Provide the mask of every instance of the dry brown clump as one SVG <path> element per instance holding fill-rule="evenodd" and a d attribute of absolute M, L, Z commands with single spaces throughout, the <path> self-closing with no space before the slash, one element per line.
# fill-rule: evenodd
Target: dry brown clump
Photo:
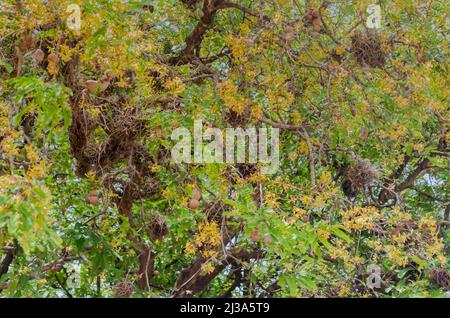
<path fill-rule="evenodd" d="M 231 109 L 228 110 L 224 115 L 224 121 L 230 125 L 232 127 L 240 127 L 244 126 L 244 127 L 250 123 L 251 117 L 251 111 L 249 107 L 245 107 L 243 112 L 242 113 L 238 113 Z"/>
<path fill-rule="evenodd" d="M 160 240 L 166 236 L 169 232 L 169 229 L 165 220 L 164 217 L 159 214 L 153 214 L 149 217 L 149 221 L 146 225 L 146 229 L 148 234 L 152 241 Z"/>
<path fill-rule="evenodd" d="M 258 172 L 258 167 L 256 164 L 248 163 L 240 163 L 236 165 L 236 166 L 239 177 L 243 179 L 247 179 L 249 178 Z"/>
<path fill-rule="evenodd" d="M 224 203 L 220 200 L 214 200 L 216 201 L 209 202 L 205 205 L 204 212 L 206 217 L 209 222 L 215 221 L 216 223 L 221 224 L 223 220 L 223 216 L 224 212 L 230 210 L 230 206 Z"/>
<path fill-rule="evenodd" d="M 40 49 L 38 49 L 33 53 L 33 57 L 37 64 L 38 63 L 42 63 L 45 57 L 45 53 Z"/>
<path fill-rule="evenodd" d="M 430 273 L 430 282 L 439 285 L 442 289 L 446 291 L 450 291 L 450 276 L 448 270 L 440 268 L 433 268 Z"/>
<path fill-rule="evenodd" d="M 79 165 L 81 161 L 89 161 L 85 164 L 102 167 L 104 172 L 113 166 L 118 160 L 129 157 L 132 150 L 137 154 L 137 149 L 136 141 L 145 134 L 146 129 L 142 120 L 138 118 L 133 109 L 120 110 L 120 113 L 105 113 L 106 125 L 103 129 L 108 135 L 108 138 L 97 143 L 95 142 L 88 143 L 80 149 L 74 150 L 81 153 L 81 158 L 77 158 Z M 95 137 L 91 135 L 85 137 L 92 140 Z M 75 137 L 75 131 L 70 134 Z"/>
<path fill-rule="evenodd" d="M 116 284 L 113 289 L 113 293 L 114 297 L 121 298 L 130 298 L 133 292 L 133 284 L 129 281 L 127 279 L 123 279 Z"/>
<path fill-rule="evenodd" d="M 199 0 L 181 0 L 182 3 L 186 6 L 191 9 L 195 9 L 195 8 L 197 4 L 198 2 L 199 4 Z"/>
<path fill-rule="evenodd" d="M 374 68 L 381 67 L 385 64 L 386 54 L 384 50 L 381 36 L 380 32 L 374 29 L 369 29 L 365 31 L 357 31 L 352 37 L 352 42 L 351 51 L 359 63 L 363 66 L 369 66 Z"/>
<path fill-rule="evenodd" d="M 374 167 L 368 159 L 356 157 L 351 165 L 347 169 L 345 175 L 346 179 L 344 182 L 348 188 L 349 186 L 348 192 L 354 194 L 363 191 L 374 181 L 379 179 L 379 173 L 376 167 Z"/>

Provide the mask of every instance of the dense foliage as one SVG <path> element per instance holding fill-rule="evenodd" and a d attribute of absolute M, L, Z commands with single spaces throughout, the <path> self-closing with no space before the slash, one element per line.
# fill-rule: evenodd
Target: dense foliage
<path fill-rule="evenodd" d="M 449 190 L 448 1 L 374 1 L 381 7 L 381 28 L 367 28 L 368 7 L 373 1 L 228 0 L 4 0 L 0 2 L 0 289 L 1 297 L 347 297 L 443 297 L 449 289 Z M 260 174 L 256 163 L 176 164 L 171 157 L 172 131 L 178 127 L 192 128 L 195 119 L 201 119 L 206 127 L 271 127 L 280 128 L 280 169 L 273 175 Z M 381 281 L 376 287 L 368 284 L 372 269 L 378 268 Z M 77 5 L 81 10 L 80 30 L 73 28 Z"/>

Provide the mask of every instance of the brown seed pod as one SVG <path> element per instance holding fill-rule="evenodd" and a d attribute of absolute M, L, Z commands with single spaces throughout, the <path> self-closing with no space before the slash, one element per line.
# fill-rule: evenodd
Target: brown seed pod
<path fill-rule="evenodd" d="M 20 50 L 25 52 L 26 51 L 30 50 L 29 49 L 34 47 L 34 43 L 32 33 L 30 32 L 26 32 L 28 33 L 23 34 L 20 42 L 19 45 Z"/>
<path fill-rule="evenodd" d="M 197 188 L 195 188 L 192 193 L 192 199 L 198 200 L 198 202 L 201 198 L 201 191 Z"/>
<path fill-rule="evenodd" d="M 368 129 L 365 127 L 363 127 L 359 135 L 358 134 L 358 138 L 364 141 L 367 139 L 368 135 Z"/>
<path fill-rule="evenodd" d="M 44 60 L 45 56 L 45 54 L 41 49 L 37 49 L 34 53 L 33 56 L 34 60 L 38 63 L 40 63 Z"/>
<path fill-rule="evenodd" d="M 259 241 L 260 237 L 259 238 L 259 233 L 258 229 L 256 229 L 252 232 L 251 237 L 251 239 L 255 242 Z"/>
<path fill-rule="evenodd" d="M 270 244 L 272 243 L 272 239 L 270 235 L 269 234 L 265 234 L 264 239 L 264 243 L 266 244 Z"/>
<path fill-rule="evenodd" d="M 91 205 L 97 205 L 99 202 L 99 198 L 96 196 L 88 196 L 86 199 L 86 203 L 90 204 Z"/>
<path fill-rule="evenodd" d="M 306 13 L 304 17 L 305 20 L 311 22 L 313 20 L 312 11 L 310 11 Z"/>
<path fill-rule="evenodd" d="M 96 189 L 92 190 L 91 190 L 88 195 L 89 196 L 98 196 L 99 194 L 98 190 L 94 190 Z"/>
<path fill-rule="evenodd" d="M 86 87 L 90 93 L 94 93 L 96 90 L 98 86 L 98 82 L 94 80 L 87 80 L 85 84 Z"/>
<path fill-rule="evenodd" d="M 294 35 L 292 34 L 294 33 L 285 33 L 284 36 L 285 40 L 289 42 L 292 41 Z"/>
<path fill-rule="evenodd" d="M 59 62 L 59 58 L 57 54 L 53 53 L 52 53 L 48 55 L 47 59 L 49 63 L 53 64 L 57 64 Z"/>
<path fill-rule="evenodd" d="M 321 28 L 321 24 L 320 19 L 317 18 L 312 20 L 313 31 L 316 32 L 320 32 Z"/>
<path fill-rule="evenodd" d="M 100 82 L 100 91 L 102 92 L 106 90 L 109 86 L 110 85 L 110 81 L 108 80 L 103 80 L 101 81 Z"/>
<path fill-rule="evenodd" d="M 195 199 L 191 199 L 188 206 L 191 209 L 197 209 L 199 206 L 199 201 Z"/>

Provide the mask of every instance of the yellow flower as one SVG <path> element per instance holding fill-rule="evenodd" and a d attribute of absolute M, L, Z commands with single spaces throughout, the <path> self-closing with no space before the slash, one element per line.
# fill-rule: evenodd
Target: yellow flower
<path fill-rule="evenodd" d="M 305 154 L 305 155 L 309 153 L 309 149 L 307 144 L 306 141 L 302 140 L 299 144 L 299 148 L 298 146 L 299 151 L 301 154 Z"/>
<path fill-rule="evenodd" d="M 202 252 L 202 256 L 206 258 L 210 258 L 217 259 L 217 258 L 219 255 L 219 253 L 215 250 L 206 250 Z"/>
<path fill-rule="evenodd" d="M 199 232 L 196 237 L 197 246 L 198 245 L 208 245 L 214 247 L 219 245 L 221 241 L 221 237 L 219 227 L 217 223 L 213 221 L 214 222 L 205 222 L 200 224 L 199 227 Z"/>
<path fill-rule="evenodd" d="M 290 152 L 288 155 L 289 160 L 293 161 L 297 159 L 298 158 L 298 154 L 295 152 Z"/>
<path fill-rule="evenodd" d="M 225 41 L 231 48 L 234 60 L 242 62 L 246 62 L 247 60 L 247 47 L 246 42 L 244 37 L 238 37 L 230 33 L 226 36 Z"/>
<path fill-rule="evenodd" d="M 280 203 L 278 201 L 277 195 L 269 192 L 270 193 L 266 193 L 264 197 L 264 200 L 267 206 L 274 208 L 278 208 L 280 205 Z"/>
<path fill-rule="evenodd" d="M 335 51 L 337 55 L 341 55 L 345 52 L 345 48 L 341 46 L 338 46 L 335 50 Z"/>
<path fill-rule="evenodd" d="M 169 80 L 170 81 L 165 82 L 164 87 L 168 90 L 174 95 L 177 95 L 183 92 L 184 92 L 185 88 L 186 88 L 184 83 L 182 82 L 180 78 L 177 77 L 177 78 Z"/>
<path fill-rule="evenodd" d="M 326 171 L 321 175 L 320 180 L 321 184 L 326 185 L 328 185 L 330 183 L 331 179 L 331 173 L 328 171 Z"/>
<path fill-rule="evenodd" d="M 306 217 L 307 212 L 306 210 L 296 207 L 294 207 L 293 210 L 295 217 L 299 218 L 297 219 L 302 219 L 305 215 Z"/>
<path fill-rule="evenodd" d="M 313 200 L 311 196 L 309 196 L 303 195 L 300 199 L 300 200 L 303 204 L 307 206 L 311 204 L 312 200 Z"/>
<path fill-rule="evenodd" d="M 19 149 L 16 147 L 15 142 L 19 136 L 19 135 L 16 131 L 12 131 L 9 136 L 3 139 L 2 143 L 2 147 L 3 151 L 6 155 L 11 157 L 18 156 L 19 154 Z"/>
<path fill-rule="evenodd" d="M 322 238 L 327 239 L 330 237 L 330 233 L 322 229 L 318 229 L 317 231 L 317 235 Z"/>
<path fill-rule="evenodd" d="M 201 271 L 203 275 L 209 274 L 213 272 L 215 268 L 214 269 L 214 265 L 210 262 L 206 262 L 208 263 L 203 263 L 201 266 Z"/>
<path fill-rule="evenodd" d="M 40 156 L 37 150 L 34 146 L 35 145 L 26 145 L 25 148 L 27 154 L 27 158 L 33 163 L 34 162 L 36 162 L 40 160 Z"/>
<path fill-rule="evenodd" d="M 158 164 L 152 164 L 150 167 L 151 172 L 156 173 L 158 170 L 158 166 L 159 168 Z"/>
<path fill-rule="evenodd" d="M 48 170 L 47 161 L 45 160 L 43 160 L 37 163 L 33 164 L 32 164 L 27 172 L 27 176 L 31 179 L 39 179 L 43 177 Z"/>
<path fill-rule="evenodd" d="M 443 265 L 447 263 L 447 258 L 443 255 L 441 254 L 440 256 L 439 254 L 437 258 L 439 263 Z"/>
<path fill-rule="evenodd" d="M 339 296 L 340 297 L 344 297 L 349 295 L 351 290 L 350 289 L 347 285 L 343 284 L 344 285 L 341 285 L 338 292 Z"/>
<path fill-rule="evenodd" d="M 186 256 L 190 256 L 195 255 L 196 251 L 196 247 L 193 243 L 189 242 L 187 244 L 186 242 L 185 249 L 185 254 Z"/>

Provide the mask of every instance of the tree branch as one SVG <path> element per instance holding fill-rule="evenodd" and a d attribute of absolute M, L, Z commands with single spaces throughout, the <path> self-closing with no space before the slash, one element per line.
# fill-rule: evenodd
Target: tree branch
<path fill-rule="evenodd" d="M 173 65 L 189 63 L 196 50 L 198 50 L 200 45 L 203 40 L 204 35 L 211 25 L 212 24 L 215 13 L 219 10 L 219 6 L 222 4 L 223 0 L 205 0 L 202 10 L 203 15 L 200 19 L 192 33 L 188 36 L 186 40 L 186 44 L 185 48 L 181 51 L 179 55 L 169 60 L 169 63 Z"/>
<path fill-rule="evenodd" d="M 211 273 L 202 274 L 201 266 L 208 260 L 200 256 L 192 265 L 182 271 L 176 283 L 174 292 L 172 296 L 175 298 L 179 298 L 188 297 L 193 294 L 206 289 L 210 282 L 218 275 L 230 264 L 238 264 L 244 261 L 247 261 L 258 256 L 259 252 L 258 250 L 249 251 L 245 250 L 239 251 L 230 251 L 227 255 L 214 269 Z"/>
<path fill-rule="evenodd" d="M 5 273 L 6 275 L 8 271 L 10 266 L 13 261 L 15 253 L 15 249 L 11 247 L 6 249 L 6 255 L 3 260 L 0 266 L 0 279 Z"/>
<path fill-rule="evenodd" d="M 268 17 L 257 12 L 238 3 L 231 2 L 229 1 L 224 1 L 219 7 L 220 9 L 225 8 L 235 8 L 245 13 L 258 18 L 260 19 L 268 22 L 272 20 Z"/>
<path fill-rule="evenodd" d="M 408 188 L 412 187 L 415 180 L 419 177 L 422 172 L 429 168 L 429 164 L 430 162 L 428 158 L 424 158 L 419 164 L 411 173 L 406 179 L 406 180 L 395 187 L 395 192 L 399 193 Z"/>

